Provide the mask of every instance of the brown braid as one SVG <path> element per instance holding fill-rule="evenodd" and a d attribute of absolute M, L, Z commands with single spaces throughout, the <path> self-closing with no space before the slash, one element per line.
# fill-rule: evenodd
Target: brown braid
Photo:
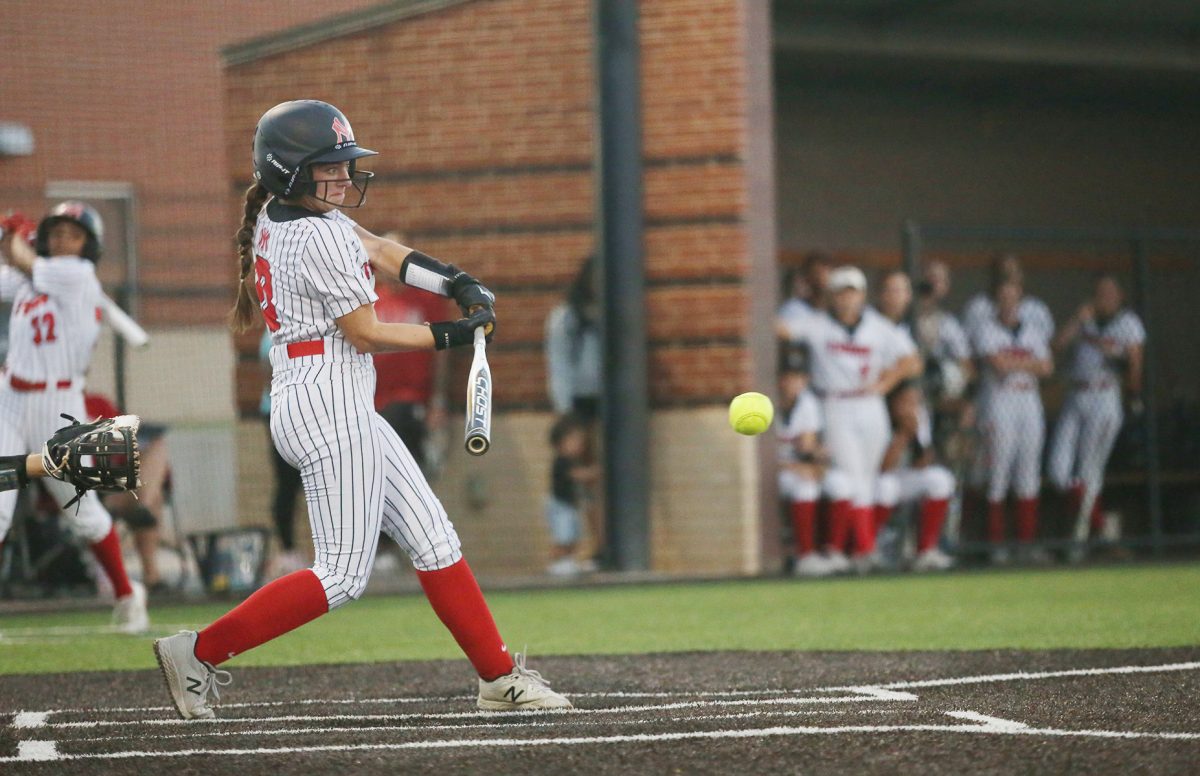
<path fill-rule="evenodd" d="M 260 307 L 254 285 L 253 267 L 254 263 L 253 236 L 258 215 L 270 196 L 268 190 L 256 181 L 246 191 L 243 217 L 241 225 L 235 236 L 239 259 L 239 274 L 240 282 L 235 305 L 230 314 L 230 326 L 236 333 L 243 333 L 252 328 L 258 316 Z"/>

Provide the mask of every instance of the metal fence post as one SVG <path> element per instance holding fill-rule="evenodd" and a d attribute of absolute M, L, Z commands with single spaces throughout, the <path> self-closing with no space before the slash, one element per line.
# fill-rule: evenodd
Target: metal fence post
<path fill-rule="evenodd" d="M 1143 377 L 1142 388 L 1145 429 L 1147 490 L 1147 506 L 1150 517 L 1152 544 L 1155 554 L 1161 555 L 1164 551 L 1163 517 L 1158 442 L 1158 410 L 1155 371 L 1152 367 L 1156 346 L 1157 333 L 1153 322 L 1151 298 L 1149 262 L 1146 253 L 1145 236 L 1139 231 L 1134 234 L 1131 245 L 1135 268 L 1138 313 L 1142 318 L 1147 334 L 1143 347 Z"/>

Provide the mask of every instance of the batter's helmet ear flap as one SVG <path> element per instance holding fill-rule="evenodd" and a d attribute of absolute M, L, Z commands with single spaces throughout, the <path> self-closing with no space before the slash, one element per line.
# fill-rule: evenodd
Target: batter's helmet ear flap
<path fill-rule="evenodd" d="M 49 232 L 54 225 L 61 221 L 70 221 L 84 230 L 87 237 L 80 256 L 97 264 L 102 254 L 103 222 L 98 212 L 93 208 L 85 203 L 77 201 L 65 201 L 54 207 L 40 222 L 37 229 L 34 248 L 38 256 L 48 257 L 50 252 L 49 245 Z"/>

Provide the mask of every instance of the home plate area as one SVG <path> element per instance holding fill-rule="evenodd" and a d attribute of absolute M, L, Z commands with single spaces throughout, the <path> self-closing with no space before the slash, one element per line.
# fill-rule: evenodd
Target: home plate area
<path fill-rule="evenodd" d="M 165 693 L 156 672 L 0 677 L 0 772 L 111 773 L 204 769 L 250 774 L 286 771 L 396 773 L 434 767 L 443 771 L 560 772 L 567 768 L 603 772 L 764 770 L 879 773 L 915 768 L 934 773 L 971 771 L 1180 772 L 1200 759 L 1200 649 L 1173 650 L 907 653 L 698 653 L 533 660 L 577 705 L 576 710 L 501 714 L 475 711 L 465 663 L 447 662 L 236 670 L 215 721 L 184 722 L 162 703 Z"/>

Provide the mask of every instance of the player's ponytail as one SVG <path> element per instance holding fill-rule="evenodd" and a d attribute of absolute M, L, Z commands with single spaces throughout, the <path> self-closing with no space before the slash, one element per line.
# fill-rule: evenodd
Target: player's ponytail
<path fill-rule="evenodd" d="M 243 218 L 241 225 L 235 236 L 239 260 L 239 284 L 235 306 L 230 314 L 230 325 L 235 332 L 242 333 L 252 328 L 259 310 L 259 301 L 255 292 L 253 270 L 254 265 L 253 236 L 258 215 L 270 195 L 269 191 L 260 183 L 256 182 L 246 190 Z"/>

